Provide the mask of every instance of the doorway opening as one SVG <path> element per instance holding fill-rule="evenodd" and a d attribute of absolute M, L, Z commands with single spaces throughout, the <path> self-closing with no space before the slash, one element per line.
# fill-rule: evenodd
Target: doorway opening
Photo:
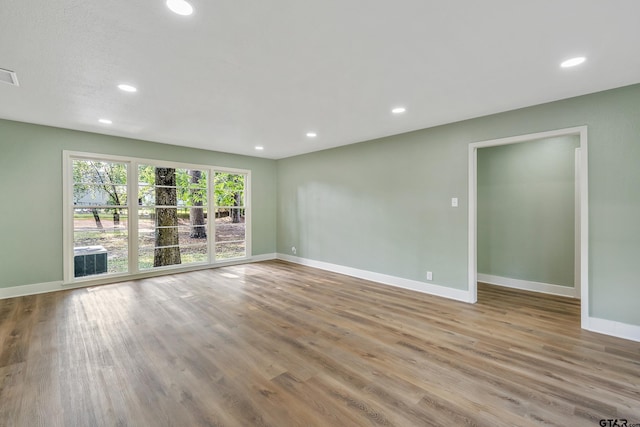
<path fill-rule="evenodd" d="M 468 238 L 469 248 L 469 289 L 472 302 L 476 302 L 478 293 L 478 199 L 478 150 L 483 148 L 504 146 L 529 142 L 573 136 L 578 140 L 578 147 L 575 151 L 575 206 L 574 219 L 575 223 L 574 242 L 575 256 L 573 260 L 573 287 L 569 293 L 567 286 L 567 294 L 573 292 L 573 296 L 581 298 L 581 324 L 585 327 L 588 317 L 588 240 L 587 147 L 587 126 L 577 127 L 478 142 L 469 144 L 469 234 Z M 517 282 L 513 287 L 519 287 Z M 483 264 L 487 261 L 482 259 Z"/>

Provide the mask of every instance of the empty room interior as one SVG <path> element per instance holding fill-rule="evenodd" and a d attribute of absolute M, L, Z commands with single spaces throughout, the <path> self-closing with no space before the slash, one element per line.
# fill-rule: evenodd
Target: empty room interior
<path fill-rule="evenodd" d="M 462 1 L 243 2 L 190 0 L 18 2 L 7 0 L 0 6 L 0 389 L 0 426 L 625 426 L 640 425 L 640 59 L 640 3 L 634 0 L 513 2 L 508 0 Z"/>

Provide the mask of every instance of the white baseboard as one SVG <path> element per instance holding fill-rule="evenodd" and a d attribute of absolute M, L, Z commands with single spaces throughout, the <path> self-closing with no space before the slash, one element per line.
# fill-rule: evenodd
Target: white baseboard
<path fill-rule="evenodd" d="M 583 329 L 603 334 L 625 339 L 640 342 L 640 326 L 604 319 L 592 317 L 588 317 L 587 320 L 586 325 L 582 325 Z"/>
<path fill-rule="evenodd" d="M 251 256 L 248 261 L 251 262 L 257 262 L 264 261 L 273 260 L 277 259 L 277 254 L 275 253 L 270 253 L 268 254 L 263 254 Z"/>
<path fill-rule="evenodd" d="M 544 293 L 575 298 L 579 298 L 579 290 L 573 287 L 568 287 L 551 284 L 504 277 L 478 273 L 477 276 L 477 281 L 490 284 L 506 287 L 524 290 Z"/>
<path fill-rule="evenodd" d="M 53 281 L 51 282 L 16 286 L 5 288 L 0 288 L 0 299 L 4 299 L 25 296 L 45 293 L 62 290 L 63 281 Z"/>
<path fill-rule="evenodd" d="M 283 260 L 328 271 L 334 272 L 375 282 L 383 284 L 411 290 L 464 302 L 471 303 L 472 299 L 469 291 L 456 289 L 440 285 L 422 282 L 374 272 L 304 258 L 278 253 L 277 258 Z"/>

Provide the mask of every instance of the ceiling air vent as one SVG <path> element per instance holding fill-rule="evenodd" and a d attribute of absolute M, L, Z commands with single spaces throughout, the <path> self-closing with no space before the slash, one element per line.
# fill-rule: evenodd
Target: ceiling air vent
<path fill-rule="evenodd" d="M 6 83 L 17 86 L 19 85 L 16 73 L 12 71 L 0 68 L 0 82 L 5 83 Z"/>

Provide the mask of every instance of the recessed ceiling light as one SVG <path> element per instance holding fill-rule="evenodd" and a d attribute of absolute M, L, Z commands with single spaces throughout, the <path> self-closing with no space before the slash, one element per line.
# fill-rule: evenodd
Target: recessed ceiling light
<path fill-rule="evenodd" d="M 184 0 L 167 0 L 166 3 L 167 7 L 172 11 L 177 14 L 185 16 L 193 14 L 193 8 L 190 3 Z"/>
<path fill-rule="evenodd" d="M 563 68 L 567 68 L 576 66 L 581 64 L 585 62 L 587 58 L 583 57 L 573 57 L 575 58 L 568 59 L 562 62 L 560 66 Z"/>
<path fill-rule="evenodd" d="M 312 138 L 313 138 L 317 137 L 317 133 L 315 132 L 307 132 L 306 135 L 307 137 Z"/>
<path fill-rule="evenodd" d="M 255 146 L 255 150 L 260 151 L 264 150 L 264 147 L 262 146 Z"/>
<path fill-rule="evenodd" d="M 121 90 L 127 92 L 137 92 L 137 88 L 133 86 L 126 84 L 119 84 L 118 87 Z"/>
<path fill-rule="evenodd" d="M 108 119 L 104 119 L 102 118 L 98 120 L 100 123 L 105 124 L 112 124 L 112 121 Z"/>
<path fill-rule="evenodd" d="M 401 114 L 407 111 L 405 107 L 396 107 L 391 110 L 393 114 Z"/>
<path fill-rule="evenodd" d="M 12 85 L 19 86 L 18 80 L 17 78 L 17 74 L 13 71 L 0 68 L 0 82 L 7 83 Z"/>

